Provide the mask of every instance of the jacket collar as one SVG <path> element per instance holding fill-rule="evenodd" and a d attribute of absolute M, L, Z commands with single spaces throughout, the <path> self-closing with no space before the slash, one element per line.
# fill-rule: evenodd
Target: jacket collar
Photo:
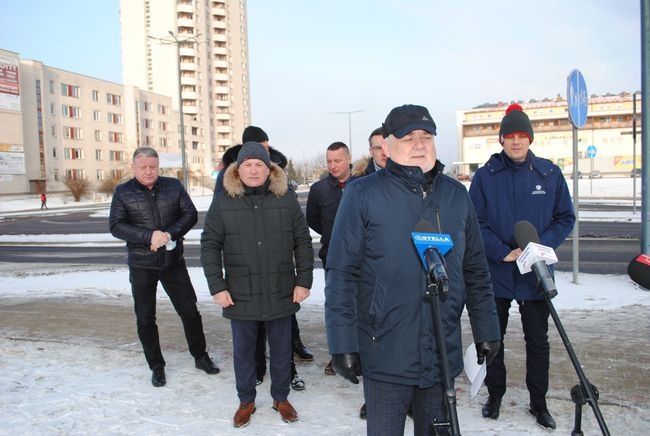
<path fill-rule="evenodd" d="M 529 150 L 525 163 L 521 167 L 527 167 L 538 172 L 541 176 L 545 177 L 554 172 L 553 166 L 552 162 L 546 159 L 538 158 L 533 152 Z M 512 161 L 506 156 L 504 150 L 499 153 L 496 153 L 491 156 L 485 166 L 488 167 L 488 172 L 491 174 L 510 168 L 514 168 Z"/>
<path fill-rule="evenodd" d="M 268 180 L 267 179 L 268 191 L 278 197 L 279 197 L 287 193 L 288 189 L 288 179 L 286 174 L 276 163 L 271 163 L 271 168 Z M 233 198 L 245 196 L 246 188 L 238 176 L 237 165 L 229 165 L 224 174 L 224 189 L 228 196 Z"/>

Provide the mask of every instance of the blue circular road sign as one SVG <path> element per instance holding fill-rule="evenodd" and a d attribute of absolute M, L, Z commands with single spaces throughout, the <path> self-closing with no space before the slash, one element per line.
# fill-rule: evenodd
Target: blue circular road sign
<path fill-rule="evenodd" d="M 567 96 L 569 119 L 576 128 L 582 128 L 586 122 L 587 117 L 588 97 L 585 81 L 583 75 L 579 70 L 572 70 L 567 80 Z"/>
<path fill-rule="evenodd" d="M 597 154 L 597 148 L 593 145 L 589 145 L 586 150 L 587 159 L 588 158 L 595 158 Z"/>

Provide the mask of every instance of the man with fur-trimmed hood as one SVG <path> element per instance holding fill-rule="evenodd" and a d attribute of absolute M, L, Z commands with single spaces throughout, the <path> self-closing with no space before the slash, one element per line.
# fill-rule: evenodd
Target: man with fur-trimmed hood
<path fill-rule="evenodd" d="M 256 373 L 255 350 L 258 329 L 262 321 L 266 329 L 270 352 L 271 395 L 273 399 L 273 409 L 278 411 L 283 422 L 292 422 L 298 419 L 297 412 L 287 400 L 290 388 L 290 369 L 292 352 L 291 333 L 292 316 L 300 309 L 300 303 L 309 296 L 313 275 L 313 250 L 309 230 L 296 195 L 288 189 L 287 176 L 277 164 L 271 162 L 269 154 L 261 143 L 247 141 L 238 153 L 237 162 L 229 166 L 224 175 L 224 191 L 215 194 L 205 220 L 201 241 L 201 260 L 211 295 L 215 303 L 222 307 L 224 317 L 230 319 L 233 337 L 233 361 L 238 395 L 240 404 L 233 419 L 234 427 L 242 427 L 248 424 L 255 409 L 256 387 Z"/>

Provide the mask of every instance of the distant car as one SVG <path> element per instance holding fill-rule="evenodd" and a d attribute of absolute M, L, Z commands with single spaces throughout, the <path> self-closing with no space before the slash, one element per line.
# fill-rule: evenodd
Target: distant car
<path fill-rule="evenodd" d="M 569 172 L 565 172 L 565 176 L 568 178 L 572 178 L 573 176 L 573 172 L 571 171 L 567 171 Z M 583 176 L 581 171 L 578 171 L 577 176 L 578 179 L 581 179 L 582 177 Z"/>
<path fill-rule="evenodd" d="M 630 177 L 641 177 L 641 168 L 634 168 L 634 169 L 630 171 Z"/>
<path fill-rule="evenodd" d="M 593 170 L 589 175 L 589 178 L 592 179 L 599 179 L 603 177 L 601 171 L 597 170 Z"/>
<path fill-rule="evenodd" d="M 469 181 L 471 180 L 471 176 L 467 174 L 457 174 L 456 176 L 457 180 L 462 181 Z"/>

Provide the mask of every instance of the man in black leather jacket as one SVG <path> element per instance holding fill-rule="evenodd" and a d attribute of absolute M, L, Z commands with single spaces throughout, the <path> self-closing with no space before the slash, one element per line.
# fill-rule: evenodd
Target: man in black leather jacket
<path fill-rule="evenodd" d="M 114 193 L 110 211 L 109 223 L 111 234 L 127 242 L 129 275 L 134 301 L 138 335 L 144 350 L 145 357 L 152 372 L 151 383 L 156 387 L 166 385 L 165 362 L 160 347 L 156 316 L 156 295 L 159 280 L 182 321 L 190 353 L 195 358 L 195 366 L 209 374 L 217 374 L 219 370 L 207 353 L 201 316 L 196 305 L 197 299 L 183 258 L 183 236 L 197 223 L 198 213 L 188 194 L 178 179 L 159 176 L 159 159 L 156 151 L 149 147 L 137 148 L 133 155 L 133 178 L 117 187 Z"/>

